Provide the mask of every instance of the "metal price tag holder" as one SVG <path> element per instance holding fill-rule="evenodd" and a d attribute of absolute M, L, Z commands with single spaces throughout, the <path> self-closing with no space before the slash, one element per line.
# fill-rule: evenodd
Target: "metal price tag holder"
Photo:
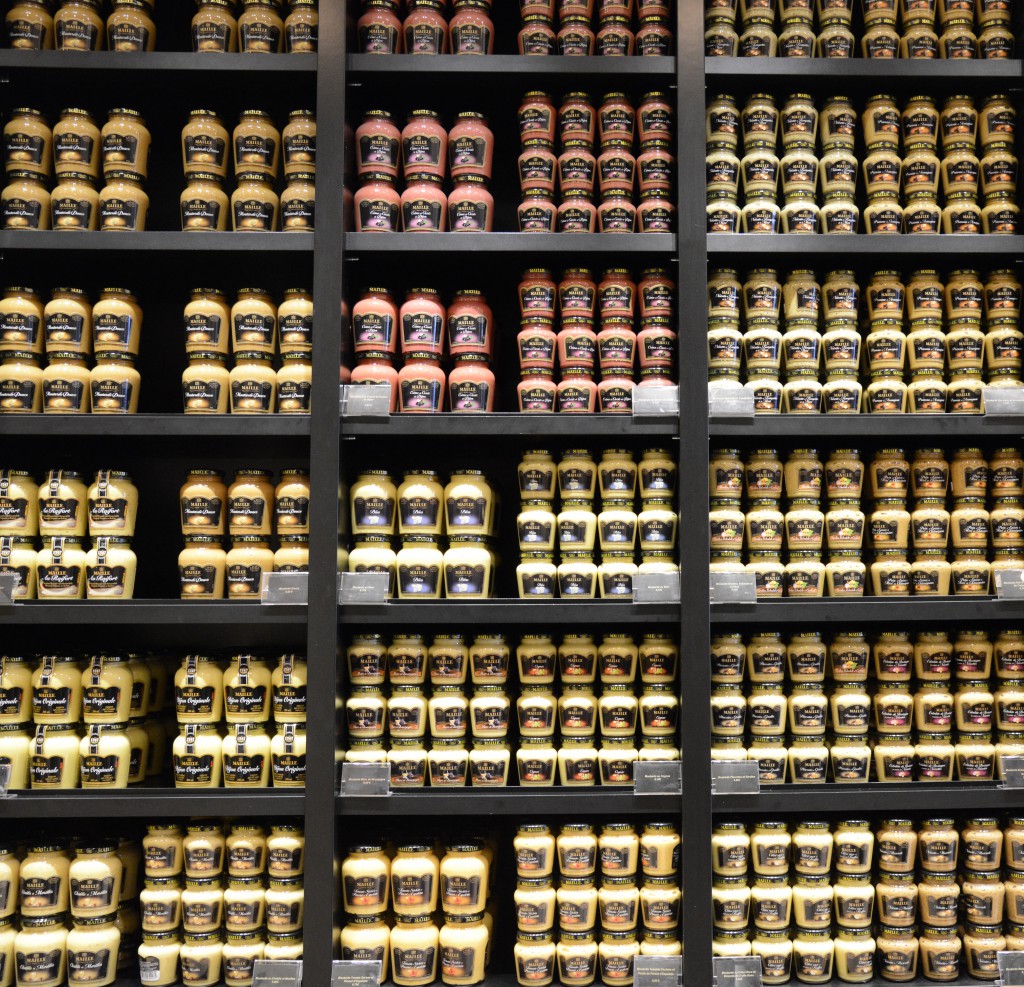
<path fill-rule="evenodd" d="M 669 956 L 639 955 L 634 958 L 634 987 L 681 987 L 683 976 L 682 956 Z"/>
<path fill-rule="evenodd" d="M 1024 415 L 1024 389 L 995 387 L 987 386 L 984 391 L 985 417 L 1014 417 Z"/>
<path fill-rule="evenodd" d="M 303 964 L 301 960 L 277 960 L 255 959 L 253 967 L 253 974 L 252 987 L 301 987 L 303 972 Z"/>
<path fill-rule="evenodd" d="M 376 987 L 381 983 L 382 961 L 357 961 L 335 960 L 332 964 L 331 987 Z"/>
<path fill-rule="evenodd" d="M 285 605 L 308 605 L 308 572 L 266 572 L 262 574 L 260 603 L 268 606 Z"/>
<path fill-rule="evenodd" d="M 1021 987 L 1024 983 L 1024 951 L 998 951 L 997 956 L 997 962 L 1000 976 L 999 980 L 992 982 L 1003 987 Z"/>
<path fill-rule="evenodd" d="M 344 762 L 342 766 L 339 794 L 346 796 L 390 796 L 390 764 L 386 762 Z"/>
<path fill-rule="evenodd" d="M 760 786 L 759 761 L 711 761 L 711 790 L 713 795 L 748 794 L 760 794 Z"/>
<path fill-rule="evenodd" d="M 339 574 L 338 585 L 338 604 L 384 604 L 388 601 L 390 585 L 389 573 L 371 572 L 356 573 L 344 572 Z"/>
<path fill-rule="evenodd" d="M 1003 779 L 1001 787 L 1007 789 L 1024 789 L 1024 756 L 1008 756 L 1001 759 Z"/>
<path fill-rule="evenodd" d="M 756 580 L 753 573 L 743 572 L 711 572 L 709 577 L 710 601 L 712 605 L 719 604 L 729 604 L 752 605 L 757 602 L 756 589 Z"/>
<path fill-rule="evenodd" d="M 637 761 L 634 766 L 634 791 L 636 795 L 682 795 L 681 761 Z"/>
<path fill-rule="evenodd" d="M 2 764 L 0 767 L 0 800 L 7 799 L 13 799 L 17 794 L 8 792 L 8 788 L 11 778 L 12 768 L 12 764 Z"/>
<path fill-rule="evenodd" d="M 1017 600 L 1024 599 L 1024 569 L 1013 569 L 1009 570 L 996 570 L 994 578 L 997 599 L 1004 600 Z"/>
<path fill-rule="evenodd" d="M 762 970 L 760 958 L 755 956 L 743 957 L 713 957 L 713 977 L 714 987 L 762 987 Z"/>
<path fill-rule="evenodd" d="M 16 572 L 5 572 L 0 574 L 0 606 L 18 605 L 15 599 L 15 595 L 20 585 L 21 581 L 20 574 Z"/>
<path fill-rule="evenodd" d="M 659 573 L 638 573 L 633 577 L 634 593 L 634 601 L 641 604 L 648 603 L 679 603 L 681 599 L 680 576 L 679 572 L 669 572 Z"/>
<path fill-rule="evenodd" d="M 340 413 L 342 417 L 356 419 L 386 419 L 390 416 L 391 400 L 391 388 L 388 383 L 375 384 L 340 385 Z"/>
<path fill-rule="evenodd" d="M 680 405 L 678 384 L 666 387 L 644 388 L 634 387 L 632 407 L 633 417 L 678 417 Z"/>
<path fill-rule="evenodd" d="M 709 418 L 714 421 L 731 420 L 752 424 L 755 415 L 754 400 L 754 392 L 744 388 L 708 388 L 708 410 Z"/>

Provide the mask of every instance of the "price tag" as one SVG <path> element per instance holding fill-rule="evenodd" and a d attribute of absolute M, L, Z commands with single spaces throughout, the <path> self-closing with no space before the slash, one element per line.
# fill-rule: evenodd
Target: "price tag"
<path fill-rule="evenodd" d="M 709 574 L 710 604 L 736 604 L 751 605 L 756 603 L 756 581 L 753 573 L 741 572 L 714 572 Z"/>
<path fill-rule="evenodd" d="M 15 605 L 15 594 L 20 585 L 20 574 L 16 572 L 4 572 L 0 574 L 0 605 Z"/>
<path fill-rule="evenodd" d="M 634 599 L 636 603 L 679 603 L 681 598 L 680 593 L 680 576 L 678 572 L 666 572 L 662 573 L 638 573 L 634 578 Z"/>
<path fill-rule="evenodd" d="M 708 388 L 708 409 L 709 417 L 713 420 L 720 420 L 737 419 L 752 422 L 754 418 L 754 392 L 745 388 Z"/>
<path fill-rule="evenodd" d="M 275 960 L 255 959 L 253 967 L 253 974 L 252 987 L 300 987 L 302 981 L 303 965 L 301 960 Z"/>
<path fill-rule="evenodd" d="M 1024 415 L 1024 388 L 1005 387 L 988 387 L 984 388 L 985 416 L 1019 416 Z"/>
<path fill-rule="evenodd" d="M 390 764 L 386 762 L 345 762 L 342 766 L 340 795 L 365 796 L 390 796 Z"/>
<path fill-rule="evenodd" d="M 713 976 L 715 983 L 715 987 L 761 987 L 762 981 L 762 971 L 760 958 L 755 956 L 744 957 L 713 957 Z"/>
<path fill-rule="evenodd" d="M 8 792 L 8 788 L 11 776 L 12 764 L 0 764 L 0 799 L 13 798 L 14 796 Z"/>
<path fill-rule="evenodd" d="M 382 961 L 355 961 L 335 960 L 332 964 L 332 974 L 331 981 L 332 987 L 377 987 L 381 981 Z"/>
<path fill-rule="evenodd" d="M 1004 788 L 1013 789 L 1024 789 L 1024 756 L 1007 756 L 1001 758 L 1001 762 Z"/>
<path fill-rule="evenodd" d="M 1024 951 L 998 951 L 997 956 L 997 961 L 1001 982 L 1004 987 L 1021 987 L 1024 983 Z"/>
<path fill-rule="evenodd" d="M 669 956 L 639 955 L 634 958 L 634 987 L 681 987 L 683 973 L 681 956 Z"/>
<path fill-rule="evenodd" d="M 759 762 L 754 760 L 736 761 L 712 761 L 711 768 L 712 794 L 718 795 L 733 794 L 760 794 L 760 785 Z"/>
<path fill-rule="evenodd" d="M 390 577 L 388 573 L 371 572 L 355 573 L 346 572 L 340 574 L 338 602 L 342 604 L 382 604 L 388 601 L 390 587 Z"/>
<path fill-rule="evenodd" d="M 308 572 L 272 572 L 262 574 L 261 587 L 261 597 L 260 602 L 265 605 L 308 605 Z"/>
<path fill-rule="evenodd" d="M 1010 570 L 996 570 L 994 574 L 995 580 L 996 595 L 998 599 L 1017 600 L 1024 599 L 1024 569 L 1012 569 Z"/>
<path fill-rule="evenodd" d="M 634 417 L 679 417 L 679 391 L 678 384 L 666 387 L 638 387 L 634 389 L 632 409 Z"/>
<path fill-rule="evenodd" d="M 634 765 L 634 789 L 636 795 L 682 794 L 681 761 L 637 761 Z"/>
<path fill-rule="evenodd" d="M 391 401 L 391 384 L 369 384 L 341 385 L 341 413 L 344 418 L 377 419 L 385 419 L 390 415 Z"/>

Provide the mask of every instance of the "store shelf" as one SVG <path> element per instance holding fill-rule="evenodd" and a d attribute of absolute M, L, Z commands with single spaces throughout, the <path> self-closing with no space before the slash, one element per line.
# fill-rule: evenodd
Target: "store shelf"
<path fill-rule="evenodd" d="M 549 56 L 493 55 L 481 57 L 450 55 L 435 56 L 379 55 L 353 54 L 346 57 L 346 74 L 352 76 L 366 75 L 375 77 L 429 79 L 446 76 L 467 77 L 524 76 L 531 82 L 547 77 L 575 82 L 588 77 L 615 80 L 628 76 L 649 80 L 655 78 L 676 79 L 676 61 L 675 57 L 627 57 L 593 56 L 588 58 Z"/>
<path fill-rule="evenodd" d="M 109 625 L 114 626 L 143 625 L 194 625 L 198 627 L 214 625 L 236 625 L 249 629 L 285 625 L 305 628 L 307 609 L 303 606 L 280 606 L 266 607 L 256 603 L 237 603 L 226 601 L 188 602 L 169 600 L 137 600 L 104 602 L 83 600 L 53 601 L 37 600 L 11 606 L 0 606 L 0 625 Z"/>
<path fill-rule="evenodd" d="M 131 53 L 125 52 L 22 51 L 3 49 L 0 53 L 0 72 L 82 73 L 129 72 L 140 72 L 151 78 L 164 73 L 178 76 L 186 74 L 192 79 L 203 74 L 225 75 L 234 74 L 250 79 L 255 74 L 269 73 L 281 77 L 298 74 L 315 75 L 317 68 L 317 56 L 310 54 L 264 55 L 218 53 L 166 52 Z"/>
<path fill-rule="evenodd" d="M 767 255 L 795 255 L 802 259 L 819 254 L 831 257 L 885 257 L 890 264 L 899 256 L 914 257 L 923 255 L 956 260 L 965 255 L 1009 258 L 1024 253 L 1024 236 L 988 235 L 787 235 L 719 234 L 707 235 L 707 252 L 709 256 L 748 254 L 762 259 Z"/>
<path fill-rule="evenodd" d="M 240 817 L 301 815 L 304 810 L 305 794 L 303 790 L 283 789 L 234 790 L 218 789 L 186 789 L 134 787 L 117 791 L 90 791 L 78 790 L 13 792 L 10 797 L 0 799 L 0 818 L 34 818 L 38 817 L 79 819 L 92 818 L 226 815 Z"/>
<path fill-rule="evenodd" d="M 708 80 L 747 79 L 768 85 L 773 81 L 788 82 L 820 79 L 852 84 L 889 83 L 896 79 L 924 83 L 948 81 L 953 82 L 1021 81 L 1023 63 L 1019 60 L 988 59 L 984 60 L 929 60 L 813 59 L 714 57 L 705 59 L 704 72 Z"/>
<path fill-rule="evenodd" d="M 1017 810 L 1021 807 L 1022 793 L 1020 789 L 1001 788 L 998 784 L 966 783 L 959 785 L 923 783 L 891 784 L 880 783 L 864 785 L 831 784 L 823 785 L 786 785 L 765 787 L 759 794 L 737 795 L 712 795 L 712 810 L 720 815 L 757 814 L 780 812 L 798 812 L 803 816 L 811 812 L 858 812 L 890 811 L 898 804 L 900 813 L 933 811 L 954 812 L 969 810 Z"/>
<path fill-rule="evenodd" d="M 0 257 L 6 251 L 54 252 L 58 251 L 128 253 L 143 252 L 150 255 L 198 253 L 209 254 L 259 253 L 263 255 L 312 253 L 314 233 L 248 233 L 226 232 L 188 233 L 177 231 L 148 231 L 135 233 L 101 232 L 39 231 L 29 230 L 0 232 Z"/>
<path fill-rule="evenodd" d="M 632 254 L 667 254 L 676 251 L 677 237 L 673 234 L 642 233 L 638 234 L 563 234 L 506 232 L 488 233 L 365 233 L 352 232 L 344 234 L 346 259 L 353 260 L 364 254 L 403 254 L 418 256 L 435 253 L 450 254 L 468 254 L 489 253 L 530 255 L 567 255 L 600 254 L 622 257 Z M 763 252 L 764 243 L 757 249 Z"/>
<path fill-rule="evenodd" d="M 679 604 L 634 604 L 627 601 L 609 601 L 469 600 L 454 601 L 392 601 L 382 604 L 346 604 L 339 607 L 338 618 L 340 624 L 407 625 L 469 625 L 502 624 L 509 626 L 533 626 L 555 624 L 598 624 L 602 625 L 667 623 L 678 624 L 680 611 Z"/>
<path fill-rule="evenodd" d="M 30 436 L 107 436 L 117 438 L 139 437 L 154 438 L 176 437 L 195 438 L 240 438 L 301 437 L 310 435 L 310 420 L 308 416 L 290 415 L 251 416 L 162 414 L 134 415 L 16 415 L 4 416 L 0 429 L 5 437 Z"/>
<path fill-rule="evenodd" d="M 343 420 L 342 432 L 345 437 L 426 437 L 447 438 L 481 436 L 497 438 L 514 438 L 522 436 L 565 437 L 594 436 L 648 437 L 677 435 L 679 430 L 678 418 L 635 418 L 630 415 L 518 414 L 392 415 L 385 420 Z"/>
<path fill-rule="evenodd" d="M 747 606 L 724 604 L 711 606 L 711 625 L 756 624 L 806 624 L 810 626 L 822 626 L 825 621 L 842 620 L 845 626 L 854 626 L 860 622 L 894 622 L 899 625 L 912 621 L 972 622 L 998 620 L 1017 621 L 1024 620 L 1024 600 L 998 600 L 994 597 L 917 597 L 886 599 L 878 598 L 769 601 Z"/>
<path fill-rule="evenodd" d="M 382 815 L 404 817 L 449 815 L 495 815 L 516 816 L 529 812 L 531 819 L 544 814 L 570 814 L 579 819 L 609 818 L 613 814 L 617 816 L 650 816 L 657 813 L 679 813 L 681 809 L 681 795 L 636 796 L 632 789 L 572 788 L 509 788 L 490 790 L 467 787 L 458 789 L 427 789 L 419 791 L 394 791 L 388 796 L 337 796 L 336 800 L 336 815 Z"/>
<path fill-rule="evenodd" d="M 979 415 L 927 415 L 923 414 L 883 415 L 823 415 L 760 415 L 747 422 L 710 422 L 709 433 L 712 438 L 748 438 L 759 442 L 769 438 L 816 439 L 828 440 L 842 436 L 873 438 L 889 442 L 915 437 L 928 439 L 938 437 L 983 439 L 988 436 L 1024 435 L 1024 417 L 1006 417 Z"/>

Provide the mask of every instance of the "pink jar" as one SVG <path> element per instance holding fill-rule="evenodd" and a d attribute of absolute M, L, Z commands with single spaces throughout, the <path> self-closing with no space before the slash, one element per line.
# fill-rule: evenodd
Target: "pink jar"
<path fill-rule="evenodd" d="M 637 337 L 629 321 L 611 321 L 604 324 L 597 336 L 597 352 L 600 369 L 618 368 L 633 369 L 637 345 Z"/>
<path fill-rule="evenodd" d="M 620 414 L 628 414 L 632 412 L 633 402 L 634 382 L 627 372 L 621 369 L 615 368 L 602 371 L 600 381 L 597 386 L 597 404 L 599 413 Z"/>
<path fill-rule="evenodd" d="M 402 52 L 402 24 L 396 14 L 398 7 L 396 0 L 367 0 L 364 4 L 365 10 L 358 20 L 356 27 L 358 51 L 365 54 L 393 54 Z"/>
<path fill-rule="evenodd" d="M 593 17 L 594 5 L 594 0 L 556 0 L 555 5 L 559 18 L 563 20 L 570 17 L 582 17 L 589 20 Z"/>
<path fill-rule="evenodd" d="M 563 147 L 566 141 L 576 139 L 588 141 L 593 146 L 596 128 L 596 113 L 587 93 L 574 92 L 567 95 L 558 111 L 558 128 Z"/>
<path fill-rule="evenodd" d="M 674 308 L 675 282 L 670 279 L 666 270 L 661 268 L 650 268 L 643 271 L 638 287 L 639 308 L 641 317 L 645 318 L 649 316 L 671 316 Z"/>
<path fill-rule="evenodd" d="M 630 29 L 630 20 L 626 17 L 612 16 L 601 19 L 595 39 L 595 54 L 608 57 L 633 56 L 635 40 L 633 33 Z"/>
<path fill-rule="evenodd" d="M 372 287 L 366 289 L 359 301 L 352 307 L 352 328 L 356 355 L 367 352 L 395 354 L 397 343 L 398 309 L 387 288 Z"/>
<path fill-rule="evenodd" d="M 550 413 L 555 412 L 557 389 L 553 379 L 553 371 L 535 368 L 521 371 L 521 380 L 517 386 L 517 396 L 520 413 Z"/>
<path fill-rule="evenodd" d="M 482 292 L 475 290 L 459 290 L 447 311 L 447 326 L 449 353 L 454 357 L 470 354 L 490 357 L 493 352 L 493 313 Z"/>
<path fill-rule="evenodd" d="M 637 209 L 628 196 L 619 190 L 611 190 L 602 194 L 602 200 L 597 209 L 597 221 L 598 231 L 602 233 L 633 233 L 636 227 Z"/>
<path fill-rule="evenodd" d="M 676 364 L 677 335 L 671 327 L 670 320 L 658 318 L 642 328 L 637 338 L 639 361 L 641 368 L 659 367 L 674 368 Z"/>
<path fill-rule="evenodd" d="M 639 387 L 664 387 L 673 386 L 675 382 L 672 369 L 663 367 L 653 367 L 640 370 L 640 378 Z"/>
<path fill-rule="evenodd" d="M 437 357 L 430 353 L 417 353 L 409 354 L 398 374 L 399 410 L 404 413 L 440 413 L 443 409 L 445 382 L 445 375 L 439 366 Z"/>
<path fill-rule="evenodd" d="M 455 188 L 448 197 L 449 223 L 450 230 L 455 233 L 476 232 L 490 232 L 493 224 L 493 198 L 487 189 L 485 179 L 476 175 L 466 175 L 457 179 Z"/>
<path fill-rule="evenodd" d="M 519 232 L 554 232 L 556 221 L 557 210 L 554 204 L 554 195 L 549 190 L 534 189 L 524 193 L 524 197 L 518 209 Z"/>
<path fill-rule="evenodd" d="M 638 135 L 642 147 L 648 141 L 656 139 L 671 140 L 674 112 L 665 94 L 661 92 L 654 92 L 643 95 L 638 111 Z"/>
<path fill-rule="evenodd" d="M 595 44 L 595 36 L 587 18 L 577 17 L 562 18 L 560 27 L 556 36 L 556 52 L 562 56 L 589 56 L 594 54 Z"/>
<path fill-rule="evenodd" d="M 525 140 L 523 151 L 518 160 L 518 167 L 522 192 L 538 189 L 554 192 L 557 161 L 552 149 L 552 142 L 540 138 Z"/>
<path fill-rule="evenodd" d="M 633 7 L 633 0 L 597 0 L 596 12 L 599 19 L 612 16 L 619 16 L 627 18 L 632 17 Z"/>
<path fill-rule="evenodd" d="M 635 314 L 637 288 L 626 268 L 613 268 L 604 270 L 602 279 L 597 288 L 597 310 L 603 323 L 607 319 L 612 318 L 632 320 Z"/>
<path fill-rule="evenodd" d="M 371 172 L 386 174 L 397 178 L 401 135 L 394 123 L 390 112 L 381 110 L 370 110 L 365 113 L 363 121 L 355 132 L 355 140 L 357 160 L 357 174 L 361 177 Z"/>
<path fill-rule="evenodd" d="M 644 192 L 653 189 L 671 190 L 675 160 L 670 151 L 670 146 L 667 140 L 651 140 L 641 145 L 641 153 L 637 159 L 640 182 L 640 191 Z"/>
<path fill-rule="evenodd" d="M 641 193 L 641 201 L 636 211 L 637 221 L 637 228 L 639 232 L 650 232 L 667 233 L 672 231 L 675 209 L 664 189 L 652 189 Z"/>
<path fill-rule="evenodd" d="M 393 367 L 391 356 L 386 353 L 369 352 L 361 355 L 356 366 L 349 375 L 349 382 L 353 384 L 389 384 L 391 397 L 390 413 L 396 413 L 398 406 L 398 374 Z"/>
<path fill-rule="evenodd" d="M 568 368 L 583 368 L 591 372 L 596 367 L 597 335 L 587 323 L 579 322 L 564 326 L 558 334 L 557 341 L 560 368 L 564 370 Z"/>
<path fill-rule="evenodd" d="M 588 193 L 584 191 L 571 191 L 564 194 L 562 205 L 558 207 L 556 219 L 557 231 L 561 233 L 591 233 L 595 231 L 597 211 L 590 199 Z"/>
<path fill-rule="evenodd" d="M 570 268 L 563 271 L 563 277 L 558 286 L 558 302 L 563 318 L 580 317 L 593 320 L 595 316 L 596 306 L 597 285 L 589 269 L 581 268 Z"/>
<path fill-rule="evenodd" d="M 543 16 L 550 19 L 554 17 L 555 13 L 555 0 L 520 0 L 520 16 L 524 19 L 529 16 Z"/>
<path fill-rule="evenodd" d="M 596 410 L 597 387 L 590 375 L 591 371 L 580 368 L 574 368 L 564 371 L 556 390 L 557 409 L 559 413 L 572 413 L 583 414 L 592 413 Z"/>
<path fill-rule="evenodd" d="M 403 230 L 407 232 L 444 232 L 447 210 L 447 198 L 441 188 L 442 180 L 439 176 L 430 174 L 413 174 L 408 177 L 408 184 L 401 196 L 402 222 Z"/>
<path fill-rule="evenodd" d="M 354 195 L 356 230 L 360 232 L 394 232 L 399 229 L 400 219 L 400 197 L 393 187 L 393 178 L 387 174 L 374 172 L 364 176 L 364 183 Z"/>
<path fill-rule="evenodd" d="M 577 190 L 592 194 L 595 180 L 596 161 L 587 142 L 579 140 L 569 140 L 564 143 L 564 150 L 558 160 L 559 185 L 562 193 Z"/>
<path fill-rule="evenodd" d="M 641 18 L 652 15 L 667 17 L 671 14 L 668 0 L 637 0 L 637 15 Z"/>
<path fill-rule="evenodd" d="M 616 190 L 631 194 L 634 186 L 637 163 L 628 145 L 617 139 L 605 144 L 597 161 L 597 169 L 599 189 L 603 193 L 612 190 Z"/>
<path fill-rule="evenodd" d="M 449 398 L 449 408 L 452 413 L 477 413 L 492 412 L 494 408 L 495 386 L 495 375 L 488 367 L 487 358 L 478 354 L 467 354 L 459 357 L 448 378 Z"/>
<path fill-rule="evenodd" d="M 666 16 L 645 16 L 640 18 L 640 25 L 636 34 L 636 53 L 641 56 L 668 56 L 672 54 L 673 46 L 673 36 Z"/>
<path fill-rule="evenodd" d="M 554 369 L 557 336 L 548 320 L 532 320 L 522 322 L 522 327 L 517 336 L 517 344 L 521 369 Z"/>
<path fill-rule="evenodd" d="M 458 113 L 456 125 L 449 131 L 448 142 L 449 169 L 452 178 L 456 180 L 465 175 L 476 175 L 487 179 L 491 179 L 494 147 L 494 137 L 483 114 L 472 112 Z"/>
<path fill-rule="evenodd" d="M 399 311 L 401 347 L 403 355 L 415 353 L 429 353 L 439 360 L 443 351 L 444 330 L 446 318 L 446 311 L 440 300 L 439 292 L 431 288 L 410 288 Z"/>
<path fill-rule="evenodd" d="M 631 148 L 634 137 L 636 124 L 636 112 L 628 98 L 622 92 L 612 92 L 605 95 L 598 113 L 598 133 L 599 141 L 602 145 L 614 139 L 623 142 Z"/>
<path fill-rule="evenodd" d="M 556 53 L 557 38 L 551 21 L 548 17 L 541 15 L 531 15 L 523 18 L 523 25 L 518 35 L 518 51 L 520 55 L 552 55 Z"/>
<path fill-rule="evenodd" d="M 490 5 L 489 0 L 455 0 L 455 12 L 450 22 L 449 29 L 451 53 L 455 55 L 485 55 L 493 53 L 494 43 L 494 25 L 489 15 Z"/>
<path fill-rule="evenodd" d="M 529 91 L 525 95 L 517 113 L 520 136 L 523 141 L 538 138 L 553 143 L 555 135 L 556 113 L 551 96 L 541 91 Z"/>
<path fill-rule="evenodd" d="M 557 287 L 550 270 L 542 268 L 533 268 L 524 272 L 518 287 L 519 302 L 521 314 L 524 318 L 533 316 L 554 319 L 557 296 Z"/>
<path fill-rule="evenodd" d="M 444 5 L 441 0 L 408 0 L 407 6 L 408 12 L 403 25 L 405 50 L 409 54 L 446 54 L 448 47 L 448 25 L 443 15 Z"/>
<path fill-rule="evenodd" d="M 434 110 L 413 110 L 401 135 L 404 174 L 427 173 L 444 178 L 447 158 L 447 132 L 439 121 L 439 115 Z"/>

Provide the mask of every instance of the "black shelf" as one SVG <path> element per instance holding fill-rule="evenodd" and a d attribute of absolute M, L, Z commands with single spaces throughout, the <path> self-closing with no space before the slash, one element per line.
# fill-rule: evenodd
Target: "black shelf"
<path fill-rule="evenodd" d="M 0 608 L 0 625 L 153 625 L 160 626 L 183 625 L 191 626 L 234 625 L 241 627 L 268 627 L 281 625 L 306 626 L 306 608 L 302 606 L 263 606 L 258 603 L 237 603 L 225 601 L 188 602 L 168 600 L 91 601 L 85 600 L 51 601 L 37 600 Z"/>
<path fill-rule="evenodd" d="M 711 625 L 752 624 L 805 624 L 821 627 L 825 621 L 843 621 L 845 626 L 852 626 L 859 622 L 890 622 L 897 626 L 913 621 L 957 621 L 962 623 L 995 620 L 1018 621 L 1024 619 L 1024 600 L 999 600 L 994 597 L 962 597 L 949 596 L 932 598 L 923 597 L 896 599 L 872 598 L 768 601 L 751 605 L 720 604 L 711 606 Z"/>
<path fill-rule="evenodd" d="M 454 55 L 428 56 L 351 54 L 346 57 L 346 73 L 350 76 L 362 75 L 429 79 L 444 76 L 469 77 L 520 76 L 532 81 L 545 77 L 575 81 L 589 77 L 615 82 L 626 76 L 650 80 L 661 78 L 674 81 L 676 74 L 676 58 L 669 56 L 618 57 L 604 56 L 580 57 L 501 55 L 474 57 Z"/>
<path fill-rule="evenodd" d="M 41 231 L 29 230 L 0 232 L 0 252 L 13 251 L 55 252 L 59 251 L 129 253 L 143 252 L 150 255 L 199 253 L 208 254 L 283 254 L 312 253 L 314 233 L 248 233 L 226 232 L 188 233 L 180 231 L 147 231 L 134 233 L 100 232 Z"/>
<path fill-rule="evenodd" d="M 500 624 L 521 626 L 567 624 L 679 624 L 679 604 L 635 604 L 628 601 L 581 601 L 479 600 L 447 601 L 391 601 L 381 604 L 342 604 L 338 610 L 338 623 L 345 625 L 435 625 L 439 624 L 468 625 Z"/>
<path fill-rule="evenodd" d="M 623 234 L 563 234 L 504 232 L 480 233 L 365 233 L 352 232 L 344 234 L 347 259 L 352 260 L 363 254 L 405 254 L 418 256 L 433 253 L 451 254 L 484 253 L 530 255 L 570 255 L 577 257 L 587 254 L 623 257 L 629 254 L 670 254 L 676 251 L 677 239 L 676 234 L 645 233 Z"/>
<path fill-rule="evenodd" d="M 861 84 L 890 83 L 896 79 L 918 82 L 1020 81 L 1022 74 L 1022 61 L 1013 59 L 957 60 L 930 60 L 812 59 L 714 57 L 704 59 L 704 73 L 709 81 L 732 79 L 762 82 L 780 81 L 829 80 L 835 82 Z"/>
<path fill-rule="evenodd" d="M 973 438 L 982 440 L 988 436 L 1024 435 L 1024 416 L 1019 418 L 982 415 L 869 414 L 847 415 L 823 415 L 756 415 L 753 421 L 743 422 L 712 421 L 709 428 L 710 437 L 748 438 L 759 442 L 769 438 L 805 439 L 812 437 L 826 440 L 841 436 L 850 436 L 883 439 L 887 441 L 912 437 L 931 438 L 938 436 L 956 438 Z"/>
<path fill-rule="evenodd" d="M 300 815 L 304 812 L 305 794 L 301 789 L 188 789 L 139 787 L 115 791 L 66 790 L 49 792 L 32 790 L 12 792 L 11 797 L 0 799 L 0 818 L 104 818 L 123 817 L 154 818 L 162 816 L 190 816 L 223 815 L 244 817 Z"/>
<path fill-rule="evenodd" d="M 805 260 L 809 255 L 886 257 L 891 264 L 897 256 L 915 257 L 921 255 L 957 259 L 965 255 L 997 258 L 1020 256 L 1024 249 L 1024 236 L 988 235 L 880 235 L 859 234 L 839 235 L 772 235 L 715 233 L 707 235 L 707 254 L 712 261 L 716 256 L 744 254 L 762 258 L 767 255 L 797 255 Z"/>
<path fill-rule="evenodd" d="M 672 436 L 678 434 L 679 427 L 678 418 L 643 417 L 635 418 L 630 415 L 523 414 L 494 413 L 485 415 L 462 414 L 420 415 L 401 414 L 391 415 L 385 420 L 343 419 L 342 429 L 344 436 L 395 437 L 403 436 L 433 437 L 485 436 L 495 438 L 514 438 L 522 436 L 565 437 L 588 436 L 602 437 L 621 436 Z"/>
<path fill-rule="evenodd" d="M 510 788 L 485 790 L 469 787 L 457 789 L 426 789 L 419 791 L 394 791 L 388 796 L 336 796 L 336 815 L 382 815 L 406 817 L 448 815 L 492 815 L 515 816 L 565 813 L 584 818 L 611 814 L 649 817 L 658 813 L 678 814 L 681 808 L 681 795 L 638 796 L 629 788 Z"/>
<path fill-rule="evenodd" d="M 0 71 L 7 72 L 31 71 L 49 74 L 60 73 L 140 72 L 152 77 L 165 72 L 172 75 L 188 75 L 190 79 L 205 73 L 218 75 L 235 74 L 250 78 L 255 74 L 269 73 L 277 77 L 299 74 L 316 75 L 318 57 L 314 54 L 262 55 L 226 53 L 162 52 L 134 53 L 127 52 L 23 51 L 4 49 L 0 51 Z"/>
<path fill-rule="evenodd" d="M 304 415 L 278 415 L 256 416 L 160 414 L 132 415 L 48 415 L 9 415 L 0 417 L 0 430 L 6 437 L 25 436 L 98 436 L 122 438 L 132 437 L 239 438 L 303 437 L 310 435 L 310 418 Z"/>
<path fill-rule="evenodd" d="M 885 784 L 849 785 L 845 784 L 765 786 L 759 794 L 739 795 L 712 795 L 712 810 L 723 817 L 732 814 L 762 814 L 776 812 L 797 812 L 803 815 L 812 812 L 872 812 L 890 811 L 898 804 L 900 812 L 955 812 L 971 810 L 1018 810 L 1022 802 L 1022 790 L 1003 788 L 995 783 L 938 784 L 914 782 L 903 784 Z"/>

